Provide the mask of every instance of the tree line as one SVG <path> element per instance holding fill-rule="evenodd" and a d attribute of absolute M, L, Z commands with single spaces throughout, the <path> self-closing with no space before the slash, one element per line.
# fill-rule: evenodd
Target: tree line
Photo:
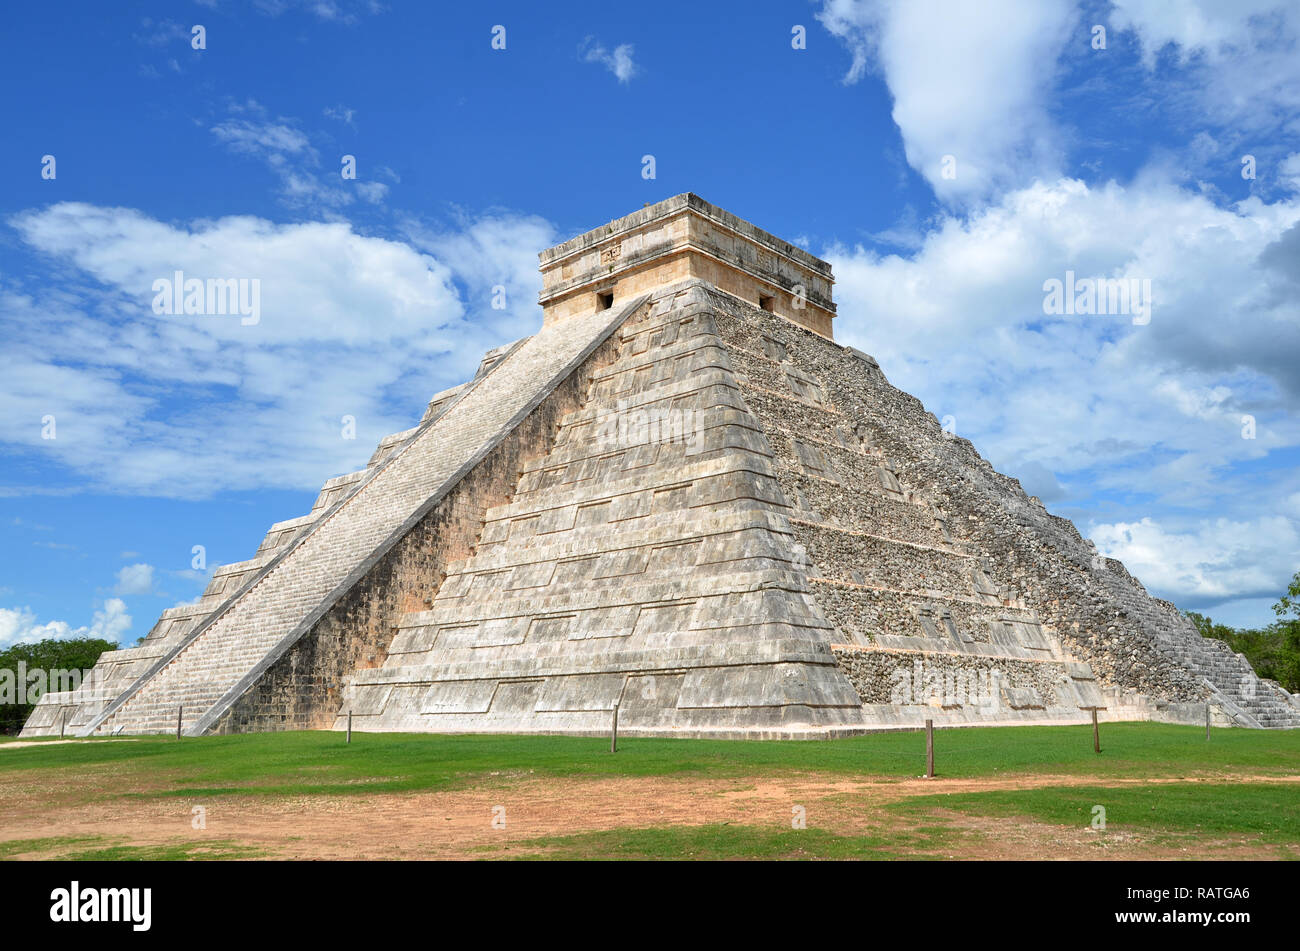
<path fill-rule="evenodd" d="M 118 643 L 98 638 L 49 638 L 38 642 L 16 644 L 0 651 L 0 736 L 17 734 L 30 714 L 38 696 L 48 685 L 48 671 L 80 671 L 84 677 L 93 667 L 102 652 L 119 648 Z M 35 672 L 45 672 L 46 677 L 34 678 Z M 34 682 L 42 686 L 33 689 Z"/>

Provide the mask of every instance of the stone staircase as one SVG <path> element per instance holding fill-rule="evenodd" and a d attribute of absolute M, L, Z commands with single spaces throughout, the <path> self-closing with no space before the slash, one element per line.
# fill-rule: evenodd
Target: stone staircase
<path fill-rule="evenodd" d="M 1122 564 L 1112 559 L 1101 559 L 1094 574 L 1102 578 L 1112 598 L 1126 613 L 1142 618 L 1144 629 L 1154 634 L 1154 644 L 1159 653 L 1197 678 L 1210 692 L 1210 701 L 1237 725 L 1264 728 L 1300 728 L 1300 702 L 1278 686 L 1259 677 L 1245 658 L 1220 641 L 1202 636 L 1191 621 L 1182 615 L 1173 604 L 1149 596 L 1139 581 L 1127 573 Z"/>
<path fill-rule="evenodd" d="M 1201 678 L 1212 693 L 1212 700 L 1231 718 L 1242 725 L 1266 728 L 1300 728 L 1300 705 L 1294 697 L 1257 675 L 1243 656 L 1234 652 L 1223 642 L 1201 636 L 1189 621 L 1180 625 L 1172 621 L 1168 629 L 1157 632 L 1157 647 L 1177 663 Z"/>
<path fill-rule="evenodd" d="M 308 514 L 274 523 L 267 531 L 256 552 L 250 560 L 217 566 L 199 600 L 164 610 L 153 627 L 137 646 L 105 651 L 77 690 L 42 694 L 20 734 L 24 738 L 69 734 L 77 736 L 164 657 L 183 644 L 186 637 L 267 570 L 272 561 L 360 486 L 370 472 L 393 455 L 420 427 L 410 429 L 383 437 L 369 459 L 366 468 L 328 479 L 322 486 Z M 437 419 L 465 389 L 487 374 L 519 341 L 486 352 L 472 380 L 433 395 L 419 424 L 423 426 Z"/>
<path fill-rule="evenodd" d="M 635 305 L 635 301 L 618 315 L 605 313 L 547 328 L 504 353 L 492 352 L 484 361 L 481 375 L 462 391 L 453 394 L 447 407 L 433 407 L 421 425 L 381 445 L 361 481 L 263 568 L 257 577 L 198 625 L 78 733 L 165 733 L 175 729 L 179 709 L 183 709 L 183 731 L 192 736 L 207 732 L 241 695 L 330 609 L 347 590 L 526 415 Z"/>

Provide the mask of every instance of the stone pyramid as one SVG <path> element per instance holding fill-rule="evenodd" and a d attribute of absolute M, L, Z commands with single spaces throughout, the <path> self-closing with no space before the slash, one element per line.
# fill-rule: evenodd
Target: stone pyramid
<path fill-rule="evenodd" d="M 181 720 L 186 734 L 328 728 L 393 731 L 598 733 L 608 730 L 615 703 L 623 732 L 724 737 L 819 737 L 920 724 L 1078 722 L 1100 707 L 1103 717 L 1202 722 L 1208 705 L 1218 722 L 1257 727 L 1300 726 L 1300 703 L 1217 642 L 1204 640 L 1170 603 L 1151 598 L 1134 578 L 949 432 L 913 398 L 891 386 L 872 357 L 834 342 L 831 266 L 689 193 L 658 203 L 541 253 L 543 325 L 537 335 L 487 353 L 472 381 L 435 396 L 417 427 L 383 439 L 366 469 L 327 481 L 310 514 L 273 525 L 253 559 L 218 569 L 199 602 L 167 611 L 139 647 L 105 653 L 80 691 L 46 694 L 29 719 L 23 735 L 168 732 Z"/>

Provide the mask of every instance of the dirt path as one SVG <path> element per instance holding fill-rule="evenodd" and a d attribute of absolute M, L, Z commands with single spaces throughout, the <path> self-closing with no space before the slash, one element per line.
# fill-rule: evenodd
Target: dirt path
<path fill-rule="evenodd" d="M 47 739 L 23 741 L 19 740 L 11 740 L 0 743 L 0 752 L 7 750 L 26 748 L 36 746 L 49 746 L 78 743 L 84 745 L 97 742 L 111 742 L 115 743 L 126 742 L 135 742 L 134 738 L 115 738 L 111 740 L 94 741 L 96 740 L 72 739 L 48 740 Z"/>
<path fill-rule="evenodd" d="M 884 804 L 926 795 L 1082 785 L 1131 786 L 1213 782 L 1297 784 L 1300 777 L 1230 776 L 1157 780 L 1098 779 L 1074 776 L 996 777 L 973 779 L 894 780 L 815 775 L 784 778 L 709 780 L 689 778 L 504 779 L 494 788 L 419 793 L 296 797 L 240 796 L 98 800 L 82 806 L 36 790 L 0 789 L 0 840 L 100 836 L 115 844 L 142 846 L 200 842 L 233 842 L 260 850 L 269 857 L 324 859 L 459 858 L 523 854 L 525 840 L 610 828 L 727 823 L 789 829 L 794 805 L 805 807 L 808 827 L 841 835 L 903 832 L 919 821 L 881 809 Z M 1278 846 L 1250 841 L 1193 839 L 1132 832 L 1097 832 L 1018 819 L 996 819 L 940 810 L 925 818 L 924 825 L 942 824 L 959 833 L 961 858 L 1277 858 Z M 206 829 L 192 829 L 194 806 L 205 808 Z"/>

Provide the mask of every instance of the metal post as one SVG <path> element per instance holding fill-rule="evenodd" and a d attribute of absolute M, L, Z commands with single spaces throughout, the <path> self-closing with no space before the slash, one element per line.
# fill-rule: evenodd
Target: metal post
<path fill-rule="evenodd" d="M 176 732 L 176 738 L 180 741 L 182 732 L 182 726 L 183 704 L 178 707 L 178 714 Z"/>
<path fill-rule="evenodd" d="M 67 715 L 67 710 L 65 708 L 60 710 L 60 739 L 64 738 Z"/>
<path fill-rule="evenodd" d="M 1099 740 L 1099 728 L 1098 724 L 1097 707 L 1091 708 L 1094 745 L 1094 752 L 1099 754 L 1101 752 Z"/>
<path fill-rule="evenodd" d="M 1211 707 L 1208 701 L 1205 705 L 1205 715 L 1206 740 L 1209 741 L 1211 734 Z"/>
<path fill-rule="evenodd" d="M 925 723 L 926 737 L 926 758 L 927 762 L 926 771 L 926 778 L 933 778 L 935 774 L 934 769 L 933 719 L 926 719 Z"/>
<path fill-rule="evenodd" d="M 619 705 L 617 702 L 613 705 L 612 712 L 611 745 L 610 752 L 613 753 L 617 751 L 618 726 L 618 719 Z"/>
<path fill-rule="evenodd" d="M 347 737 L 346 742 L 350 745 L 352 732 L 352 711 L 348 710 L 347 731 Z"/>

